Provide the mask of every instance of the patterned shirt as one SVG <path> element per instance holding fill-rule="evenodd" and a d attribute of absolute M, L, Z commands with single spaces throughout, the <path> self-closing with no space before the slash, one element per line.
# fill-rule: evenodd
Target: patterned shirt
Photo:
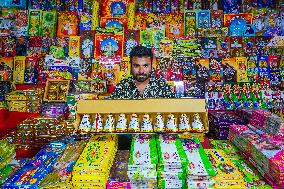
<path fill-rule="evenodd" d="M 128 79 L 123 79 L 116 87 L 114 91 L 109 98 L 112 99 L 133 99 L 154 98 L 175 98 L 175 96 L 171 89 L 171 87 L 163 81 L 155 77 L 155 73 L 153 71 L 152 73 L 149 82 L 146 87 L 143 93 L 143 95 L 141 95 L 138 89 L 135 84 L 135 82 L 132 75 Z"/>

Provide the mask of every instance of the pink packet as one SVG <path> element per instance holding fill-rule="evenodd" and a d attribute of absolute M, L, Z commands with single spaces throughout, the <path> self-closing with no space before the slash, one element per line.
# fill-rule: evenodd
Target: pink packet
<path fill-rule="evenodd" d="M 232 143 L 236 135 L 239 135 L 243 132 L 249 129 L 246 125 L 238 125 L 232 124 L 234 125 L 230 125 L 228 138 Z"/>
<path fill-rule="evenodd" d="M 238 125 L 234 124 L 230 126 L 230 129 L 234 130 L 236 134 L 240 134 L 247 130 L 249 130 L 249 128 L 245 125 Z"/>
<path fill-rule="evenodd" d="M 270 112 L 266 110 L 257 109 L 252 111 L 252 115 L 251 117 L 250 124 L 256 127 L 258 127 L 263 128 L 266 120 L 269 115 L 271 115 L 271 112 Z"/>
<path fill-rule="evenodd" d="M 107 184 L 107 189 L 131 189 L 131 187 L 130 182 L 126 182 L 112 181 L 108 181 Z"/>
<path fill-rule="evenodd" d="M 264 176 L 264 177 L 273 188 L 274 189 L 280 189 L 284 188 L 284 185 L 280 185 L 280 186 L 275 183 L 266 173 Z"/>
<path fill-rule="evenodd" d="M 274 169 L 278 169 L 280 173 L 281 172 L 284 172 L 284 150 L 281 150 L 281 151 L 277 153 L 274 157 L 269 160 L 270 167 Z"/>

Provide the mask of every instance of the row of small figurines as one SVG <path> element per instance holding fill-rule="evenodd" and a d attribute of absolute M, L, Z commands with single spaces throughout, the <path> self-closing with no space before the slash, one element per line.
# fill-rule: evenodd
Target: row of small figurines
<path fill-rule="evenodd" d="M 140 126 L 139 119 L 137 114 L 132 114 L 129 122 L 127 125 L 127 119 L 125 114 L 121 113 L 118 117 L 116 124 L 115 123 L 115 119 L 113 114 L 109 114 L 106 116 L 106 120 L 103 125 L 103 120 L 101 115 L 98 112 L 95 116 L 93 123 L 91 123 L 91 115 L 87 114 L 83 115 L 79 126 L 79 130 L 83 132 L 188 132 L 192 131 L 201 132 L 205 130 L 204 126 L 199 113 L 193 113 L 193 120 L 191 124 L 187 115 L 182 113 L 179 117 L 179 123 L 177 123 L 177 119 L 174 114 L 168 114 L 166 123 L 165 125 L 163 114 L 157 113 L 154 124 L 153 125 L 149 114 L 144 114 L 142 119 L 141 128 Z"/>

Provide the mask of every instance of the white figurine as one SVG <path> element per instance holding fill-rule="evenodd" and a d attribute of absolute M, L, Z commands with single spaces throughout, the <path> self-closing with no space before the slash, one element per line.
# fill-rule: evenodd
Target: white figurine
<path fill-rule="evenodd" d="M 155 124 L 154 128 L 155 132 L 164 132 L 164 121 L 163 116 L 159 113 L 157 113 Z"/>
<path fill-rule="evenodd" d="M 153 132 L 153 129 L 152 124 L 150 118 L 151 117 L 147 114 L 146 113 L 143 117 L 142 123 L 141 126 L 141 132 Z"/>
<path fill-rule="evenodd" d="M 101 115 L 98 113 L 96 113 L 95 116 L 92 128 L 92 130 L 90 131 L 95 132 L 102 132 L 103 130 L 103 124 Z"/>
<path fill-rule="evenodd" d="M 132 114 L 131 117 L 128 130 L 130 132 L 140 132 L 139 122 L 137 114 Z"/>
<path fill-rule="evenodd" d="M 199 114 L 200 113 L 194 113 L 193 117 L 192 128 L 193 130 L 198 131 L 203 131 L 204 129 L 203 122 L 202 124 L 201 118 Z"/>
<path fill-rule="evenodd" d="M 89 132 L 91 130 L 90 115 L 88 114 L 84 114 L 80 123 L 79 130 L 80 128 L 81 132 Z"/>
<path fill-rule="evenodd" d="M 181 114 L 180 118 L 179 127 L 179 131 L 181 131 L 186 132 L 191 130 L 189 122 L 189 120 L 186 114 Z"/>
<path fill-rule="evenodd" d="M 166 127 L 166 131 L 171 132 L 177 132 L 177 121 L 174 115 L 175 114 L 169 114 L 167 120 Z"/>
<path fill-rule="evenodd" d="M 106 121 L 104 127 L 104 132 L 113 132 L 114 130 L 114 118 L 112 114 L 108 114 L 110 115 L 107 115 Z"/>
<path fill-rule="evenodd" d="M 126 121 L 127 122 L 125 114 L 120 114 L 118 118 L 116 129 L 116 131 L 120 132 L 124 132 L 127 131 L 127 125 Z"/>

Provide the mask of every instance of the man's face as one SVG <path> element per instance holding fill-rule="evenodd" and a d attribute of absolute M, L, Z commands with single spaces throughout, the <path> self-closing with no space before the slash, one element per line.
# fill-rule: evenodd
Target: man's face
<path fill-rule="evenodd" d="M 132 61 L 131 72 L 132 74 L 134 79 L 139 82 L 143 82 L 150 78 L 152 67 L 151 62 L 151 58 L 149 57 L 133 57 Z"/>

